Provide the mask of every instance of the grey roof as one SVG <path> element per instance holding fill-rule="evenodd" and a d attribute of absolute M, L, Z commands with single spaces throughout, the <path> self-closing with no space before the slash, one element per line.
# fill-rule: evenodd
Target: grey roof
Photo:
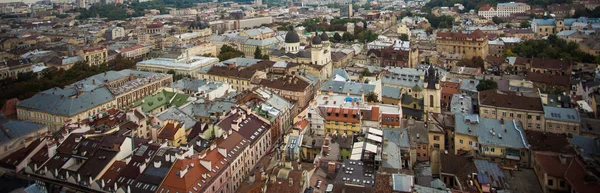
<path fill-rule="evenodd" d="M 367 94 L 373 92 L 375 92 L 375 89 L 376 85 L 370 84 L 361 83 L 349 82 L 340 81 L 332 80 L 330 79 L 321 86 L 320 90 L 323 91 L 327 92 L 331 90 L 335 93 L 343 94 L 347 94 L 349 91 L 351 95 L 362 95 L 363 93 Z"/>
<path fill-rule="evenodd" d="M 270 38 L 262 39 L 263 40 L 257 39 L 248 39 L 245 43 L 246 45 L 259 46 L 267 46 L 272 45 L 280 42 L 279 41 L 277 38 L 273 37 Z"/>
<path fill-rule="evenodd" d="M 384 86 L 382 88 L 382 96 L 385 97 L 396 99 L 400 99 L 401 89 L 402 91 L 402 89 L 394 87 Z"/>
<path fill-rule="evenodd" d="M 296 43 L 300 42 L 300 40 L 299 36 L 296 31 L 292 29 L 293 30 L 290 30 L 286 33 L 285 38 L 285 43 Z"/>
<path fill-rule="evenodd" d="M 393 142 L 401 148 L 410 148 L 410 144 L 408 136 L 408 131 L 409 130 L 405 129 L 383 128 L 383 138 L 389 140 L 389 142 Z"/>
<path fill-rule="evenodd" d="M 412 192 L 412 190 L 414 183 L 414 178 L 412 175 L 400 174 L 393 174 L 392 177 L 393 184 L 392 187 L 394 191 L 405 192 Z"/>
<path fill-rule="evenodd" d="M 246 30 L 245 29 L 245 33 L 249 35 L 250 36 L 255 36 L 263 34 L 271 33 L 274 32 L 273 30 L 267 27 L 259 27 L 261 28 L 257 28 Z"/>
<path fill-rule="evenodd" d="M 475 79 L 463 79 L 460 86 L 460 90 L 462 91 L 477 92 L 477 88 L 476 88 L 479 83 L 479 80 Z"/>
<path fill-rule="evenodd" d="M 8 119 L 2 115 L 0 115 L 0 144 L 11 141 L 13 139 L 21 137 L 29 134 L 47 128 L 43 125 L 27 121 L 11 120 Z"/>
<path fill-rule="evenodd" d="M 171 87 L 174 88 L 181 90 L 190 90 L 195 92 L 202 91 L 209 92 L 218 88 L 222 86 L 224 84 L 220 82 L 207 82 L 202 80 L 192 79 L 182 79 L 172 83 Z"/>
<path fill-rule="evenodd" d="M 250 58 L 236 57 L 238 58 L 234 58 L 227 60 L 226 60 L 221 63 L 226 64 L 231 64 L 236 63 L 236 66 L 239 67 L 248 67 L 258 63 L 259 62 L 263 60 Z"/>
<path fill-rule="evenodd" d="M 285 52 L 285 50 L 279 49 L 277 50 L 272 50 L 270 54 L 271 55 L 279 57 L 284 56 L 286 56 L 293 59 L 296 58 L 311 58 L 312 54 L 310 50 L 301 50 L 297 53 L 293 53 Z"/>
<path fill-rule="evenodd" d="M 492 187 L 499 188 L 505 188 L 505 186 L 504 182 L 508 182 L 504 175 L 504 172 L 500 168 L 497 163 L 491 162 L 487 160 L 482 160 L 474 159 L 473 161 L 477 169 L 479 174 L 478 175 L 483 175 L 487 176 Z M 477 177 L 480 178 L 479 176 Z"/>
<path fill-rule="evenodd" d="M 334 68 L 333 70 L 333 74 L 336 75 L 338 75 L 344 78 L 348 79 L 352 78 L 350 76 L 345 69 L 341 68 Z"/>
<path fill-rule="evenodd" d="M 55 88 L 40 92 L 28 99 L 21 101 L 18 105 L 18 107 L 47 113 L 61 116 L 70 117 L 86 111 L 114 100 L 114 97 L 106 87 L 101 87 L 96 89 L 92 89 L 87 92 L 82 92 L 77 96 L 78 91 L 74 88 L 67 88 L 63 89 L 59 88 Z"/>
<path fill-rule="evenodd" d="M 397 74 L 393 73 L 395 74 L 388 74 L 381 77 L 383 85 L 384 84 L 391 85 L 395 85 L 405 87 L 409 87 L 411 88 L 417 86 L 421 88 L 423 88 L 423 79 L 420 78 L 420 76 L 416 76 L 409 74 Z"/>
<path fill-rule="evenodd" d="M 523 148 L 529 148 L 525 135 L 524 130 L 520 122 L 516 121 L 504 121 L 504 124 L 501 123 L 501 120 L 485 118 L 480 118 L 476 115 L 467 115 L 455 114 L 455 132 L 457 133 L 474 136 L 478 137 L 478 142 L 483 145 L 499 146 L 504 147 L 520 149 Z M 469 123 L 466 122 L 468 118 Z"/>
<path fill-rule="evenodd" d="M 544 106 L 544 115 L 545 119 L 550 120 L 561 121 L 565 122 L 580 123 L 580 118 L 579 114 L 576 109 L 568 108 L 562 108 L 556 107 Z"/>
<path fill-rule="evenodd" d="M 585 158 L 593 159 L 597 156 L 600 155 L 600 138 L 597 137 L 595 138 L 575 135 L 571 140 L 571 142 L 580 148 L 581 148 L 581 152 Z"/>
<path fill-rule="evenodd" d="M 210 114 L 217 113 L 223 113 L 223 111 L 228 112 L 232 109 L 230 108 L 236 105 L 235 104 L 231 102 L 225 101 L 214 101 L 210 102 L 203 102 L 205 103 L 197 102 L 193 102 L 185 106 L 181 107 L 181 111 L 188 115 L 193 116 L 204 117 L 208 117 L 212 115 Z"/>
<path fill-rule="evenodd" d="M 466 114 L 471 114 L 473 113 L 473 109 L 472 100 L 470 96 L 461 94 L 453 94 L 450 106 L 451 110 L 449 110 L 453 113 Z"/>
<path fill-rule="evenodd" d="M 185 130 L 188 131 L 196 124 L 197 120 L 175 107 L 171 107 L 166 110 L 161 113 L 162 114 L 157 115 L 157 118 L 162 121 L 164 121 L 168 119 L 176 120 L 184 123 Z"/>
<path fill-rule="evenodd" d="M 74 57 L 70 57 L 62 59 L 62 64 L 60 65 L 64 65 L 73 64 L 77 62 L 83 61 L 83 58 L 80 56 L 72 56 Z"/>

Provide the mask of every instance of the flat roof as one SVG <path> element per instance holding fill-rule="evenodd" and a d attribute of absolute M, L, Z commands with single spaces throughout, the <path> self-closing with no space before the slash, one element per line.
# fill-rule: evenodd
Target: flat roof
<path fill-rule="evenodd" d="M 213 57 L 191 56 L 192 57 L 182 59 L 160 58 L 156 58 L 139 62 L 137 65 L 151 66 L 171 68 L 193 69 L 196 68 L 203 67 L 218 63 L 220 59 Z"/>

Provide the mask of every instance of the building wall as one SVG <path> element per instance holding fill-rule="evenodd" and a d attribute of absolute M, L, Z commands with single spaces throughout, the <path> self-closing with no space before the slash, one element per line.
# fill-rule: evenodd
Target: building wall
<path fill-rule="evenodd" d="M 445 136 L 443 133 L 429 132 L 428 134 L 429 148 L 432 149 L 438 149 L 442 151 L 446 150 L 445 149 Z"/>
<path fill-rule="evenodd" d="M 545 124 L 543 112 L 534 112 L 517 109 L 511 109 L 499 108 L 488 106 L 480 106 L 479 110 L 481 118 L 491 118 L 501 120 L 499 119 L 512 120 L 516 120 L 521 122 L 525 130 L 532 130 L 541 131 L 545 128 L 544 125 Z"/>
<path fill-rule="evenodd" d="M 478 143 L 477 137 L 461 134 L 457 134 L 459 133 L 455 134 L 454 141 L 455 152 L 453 153 L 457 154 L 459 150 L 468 151 L 474 151 L 475 149 L 475 144 Z"/>
<path fill-rule="evenodd" d="M 117 108 L 123 108 L 128 106 L 132 103 L 160 90 L 164 87 L 170 86 L 173 81 L 172 74 L 163 78 L 147 84 L 143 86 L 136 88 L 124 93 L 115 96 Z M 118 85 L 111 85 L 114 86 L 120 86 Z M 121 82 L 121 84 L 123 83 L 125 82 Z"/>
<path fill-rule="evenodd" d="M 477 56 L 482 57 L 484 60 L 488 54 L 488 43 L 487 39 L 480 41 L 458 40 L 440 39 L 436 39 L 437 48 L 437 52 L 441 53 L 444 52 L 448 52 L 462 54 L 464 58 L 471 58 Z"/>
<path fill-rule="evenodd" d="M 56 131 L 64 126 L 66 121 L 69 120 L 74 121 L 87 119 L 92 116 L 102 112 L 108 109 L 116 106 L 116 102 L 117 101 L 113 100 L 103 104 L 99 104 L 99 105 L 86 111 L 80 113 L 69 117 L 52 114 L 45 112 L 43 112 L 17 107 L 17 116 L 19 120 L 26 120 L 41 124 L 48 126 L 48 130 L 52 132 Z"/>
<path fill-rule="evenodd" d="M 580 125 L 579 123 L 566 122 L 562 121 L 550 120 L 545 120 L 545 132 L 555 133 L 560 134 L 568 134 L 579 135 L 579 131 Z"/>

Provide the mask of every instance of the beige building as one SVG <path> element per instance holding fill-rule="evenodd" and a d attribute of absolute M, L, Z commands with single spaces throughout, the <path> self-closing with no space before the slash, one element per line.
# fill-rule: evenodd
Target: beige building
<path fill-rule="evenodd" d="M 197 72 L 202 68 L 214 65 L 219 62 L 218 58 L 210 57 L 194 56 L 183 58 L 174 59 L 170 58 L 156 58 L 139 62 L 135 65 L 138 70 L 142 70 L 154 72 L 161 72 L 166 73 L 172 70 L 177 74 L 185 75 L 190 76 L 197 78 L 198 76 Z"/>
<path fill-rule="evenodd" d="M 501 119 L 508 120 L 517 120 L 521 122 L 524 129 L 528 130 L 543 131 L 545 122 L 544 114 L 544 110 L 542 106 L 541 99 L 538 97 L 530 97 L 524 96 L 516 92 L 508 91 L 510 92 L 505 92 L 497 90 L 487 90 L 478 92 L 479 104 L 479 110 L 481 118 L 491 118 L 501 120 Z"/>
<path fill-rule="evenodd" d="M 547 106 L 544 106 L 545 124 L 545 132 L 562 134 L 566 134 L 579 135 L 580 127 L 580 118 L 579 114 L 576 109 L 568 108 L 563 108 Z"/>
<path fill-rule="evenodd" d="M 464 58 L 480 57 L 484 59 L 488 56 L 488 42 L 487 35 L 480 30 L 478 29 L 468 34 L 457 32 L 438 32 L 436 37 L 437 53 L 451 53 L 462 54 Z"/>
<path fill-rule="evenodd" d="M 79 51 L 78 55 L 82 57 L 84 61 L 86 61 L 88 65 L 92 66 L 95 65 L 99 65 L 107 62 L 108 56 L 108 52 L 106 48 L 107 47 L 99 46 L 101 47 L 96 47 L 85 49 Z"/>

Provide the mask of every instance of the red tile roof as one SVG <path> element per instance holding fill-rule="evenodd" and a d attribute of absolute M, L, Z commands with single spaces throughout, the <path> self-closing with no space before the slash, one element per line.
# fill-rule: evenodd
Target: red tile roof
<path fill-rule="evenodd" d="M 565 157 L 565 162 L 560 163 L 562 162 L 561 161 L 558 155 L 545 154 L 541 153 L 535 153 L 535 158 L 536 160 L 539 164 L 549 176 L 560 177 L 564 177 L 565 173 L 569 167 L 569 163 L 572 161 L 572 157 Z"/>
<path fill-rule="evenodd" d="M 480 30 L 481 29 L 476 29 L 476 30 L 470 33 L 450 32 L 438 32 L 437 34 L 437 38 L 440 39 L 445 39 L 462 40 L 466 40 L 470 39 L 471 41 L 475 41 L 483 39 L 483 40 L 487 41 L 487 35 Z"/>
<path fill-rule="evenodd" d="M 578 159 L 575 159 L 575 161 L 572 161 L 565 174 L 565 178 L 569 183 L 571 188 L 572 188 L 576 191 L 574 192 L 583 193 L 595 193 L 599 191 L 600 189 L 600 184 L 596 183 L 590 183 L 586 182 L 586 175 L 587 175 L 585 170 L 584 163 Z"/>

